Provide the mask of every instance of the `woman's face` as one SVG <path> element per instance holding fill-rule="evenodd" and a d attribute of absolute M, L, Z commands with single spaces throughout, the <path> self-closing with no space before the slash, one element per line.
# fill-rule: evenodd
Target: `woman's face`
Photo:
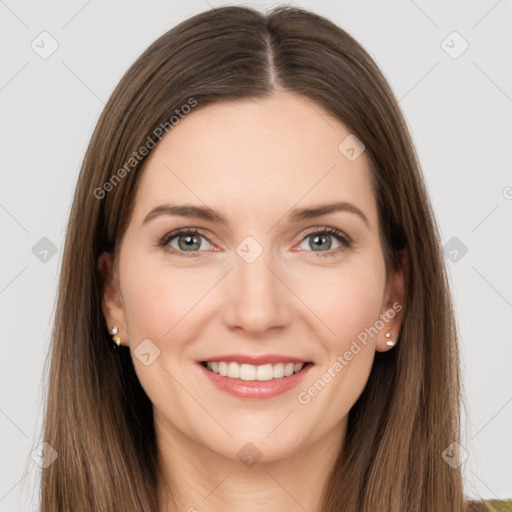
<path fill-rule="evenodd" d="M 401 275 L 394 274 L 387 280 L 379 231 L 376 201 L 371 185 L 369 161 L 343 124 L 328 115 L 320 106 L 296 95 L 280 93 L 266 99 L 224 103 L 197 108 L 171 130 L 148 156 L 139 182 L 133 214 L 121 245 L 114 283 L 105 290 L 103 307 L 109 328 L 117 325 L 122 343 L 129 346 L 137 376 L 154 406 L 155 427 L 162 439 L 179 439 L 181 444 L 208 455 L 215 453 L 231 459 L 251 457 L 273 460 L 306 452 L 324 439 L 342 440 L 349 411 L 365 388 L 376 350 L 387 351 L 385 332 L 398 333 L 403 285 Z M 100 257 L 100 270 L 111 271 L 110 254 Z M 342 206 L 317 216 L 314 209 L 333 204 Z M 170 234 L 179 229 L 196 231 L 192 233 Z"/>

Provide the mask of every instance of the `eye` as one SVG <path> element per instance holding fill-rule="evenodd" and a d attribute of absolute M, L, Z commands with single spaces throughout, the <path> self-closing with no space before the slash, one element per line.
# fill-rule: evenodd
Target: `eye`
<path fill-rule="evenodd" d="M 308 250 L 308 247 L 303 247 L 303 244 L 307 244 L 317 256 L 334 256 L 343 251 L 351 248 L 352 240 L 346 234 L 335 228 L 326 227 L 309 232 L 299 246 L 301 250 Z M 159 246 L 172 253 L 181 256 L 199 256 L 201 251 L 208 250 L 208 245 L 211 245 L 207 238 L 194 228 L 181 228 L 165 235 L 158 243 Z M 332 238 L 336 240 L 337 246 L 333 248 Z"/>
<path fill-rule="evenodd" d="M 211 245 L 207 240 L 205 236 L 200 234 L 196 229 L 190 228 L 182 228 L 165 235 L 159 243 L 159 245 L 171 251 L 171 252 L 186 256 L 197 256 L 193 253 L 201 252 L 201 249 L 205 250 L 205 246 Z M 206 244 L 202 242 L 206 239 Z M 182 254 L 184 253 L 190 253 L 188 254 Z"/>
<path fill-rule="evenodd" d="M 351 239 L 337 228 L 326 227 L 319 230 L 310 232 L 301 243 L 300 248 L 303 249 L 309 249 L 301 245 L 305 244 L 314 249 L 311 251 L 317 253 L 316 256 L 333 256 L 351 247 Z M 335 248 L 332 248 L 332 239 L 334 238 L 338 244 Z"/>

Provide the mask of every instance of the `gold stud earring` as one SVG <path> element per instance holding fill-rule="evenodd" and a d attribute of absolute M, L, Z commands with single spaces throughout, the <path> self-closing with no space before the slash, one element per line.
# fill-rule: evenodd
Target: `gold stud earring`
<path fill-rule="evenodd" d="M 120 338 L 117 336 L 118 330 L 117 326 L 114 326 L 112 330 L 110 331 L 110 335 L 113 336 L 113 341 L 117 344 L 115 345 L 120 346 L 121 342 Z"/>

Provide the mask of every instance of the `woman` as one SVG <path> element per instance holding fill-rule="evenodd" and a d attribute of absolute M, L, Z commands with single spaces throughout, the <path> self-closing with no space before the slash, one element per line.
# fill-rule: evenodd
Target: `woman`
<path fill-rule="evenodd" d="M 53 339 L 44 440 L 58 455 L 42 474 L 42 511 L 93 511 L 258 510 L 283 506 L 286 510 L 429 512 L 470 510 L 464 499 L 459 441 L 460 385 L 456 331 L 437 229 L 411 139 L 390 87 L 368 54 L 347 33 L 322 17 L 298 8 L 278 8 L 266 15 L 243 7 L 222 7 L 192 17 L 157 39 L 129 69 L 107 103 L 86 153 L 75 194 L 65 245 Z"/>

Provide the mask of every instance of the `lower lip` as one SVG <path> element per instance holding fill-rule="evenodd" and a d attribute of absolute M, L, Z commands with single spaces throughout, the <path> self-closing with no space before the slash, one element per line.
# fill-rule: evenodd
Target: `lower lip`
<path fill-rule="evenodd" d="M 199 366 L 210 380 L 214 384 L 220 389 L 230 394 L 240 398 L 254 398 L 258 399 L 269 398 L 279 395 L 294 388 L 301 381 L 312 366 L 313 364 L 309 363 L 305 365 L 301 371 L 290 376 L 268 381 L 247 381 L 221 376 L 207 369 L 201 363 Z"/>

